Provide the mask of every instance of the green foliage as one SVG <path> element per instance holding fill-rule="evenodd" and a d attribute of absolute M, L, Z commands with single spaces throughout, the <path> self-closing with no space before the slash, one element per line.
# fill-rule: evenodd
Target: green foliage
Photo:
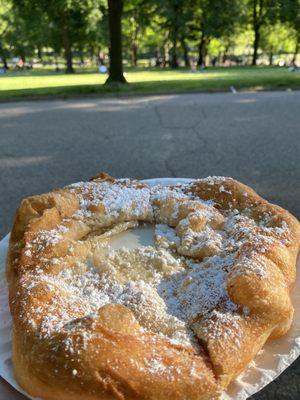
<path fill-rule="evenodd" d="M 196 16 L 196 20 L 198 19 L 199 26 L 203 25 L 202 26 L 202 34 L 208 38 L 219 38 L 225 36 L 229 36 L 234 33 L 236 27 L 242 10 L 241 7 L 241 2 L 237 0 L 197 0 L 195 3 L 197 7 L 195 11 Z"/>
<path fill-rule="evenodd" d="M 294 52 L 293 63 L 295 63 L 297 54 L 298 54 L 300 45 L 300 0 L 279 0 L 279 17 L 283 23 L 285 23 L 288 27 L 294 40 Z"/>
<path fill-rule="evenodd" d="M 99 8 L 99 1 L 95 0 L 12 0 L 13 6 L 12 10 L 15 16 L 22 16 L 23 25 L 22 34 L 34 46 L 38 48 L 47 45 L 51 47 L 57 53 L 64 49 L 66 59 L 69 68 L 72 69 L 72 49 L 77 48 L 82 49 L 86 42 L 93 42 L 97 36 L 97 25 L 102 15 Z M 90 27 L 94 27 L 93 31 Z"/>
<path fill-rule="evenodd" d="M 289 25 L 293 27 L 293 29 L 299 33 L 300 29 L 300 0 L 278 0 L 278 2 L 279 16 L 282 22 L 285 22 L 289 24 Z"/>
<path fill-rule="evenodd" d="M 151 18 L 153 14 L 153 5 L 149 2 L 145 0 L 133 0 L 129 1 L 125 1 L 125 8 L 123 14 L 123 41 L 124 53 L 127 58 L 130 59 L 132 65 L 135 66 L 137 65 L 137 61 L 138 55 L 140 51 L 143 46 L 144 40 L 144 35 L 149 32 L 148 26 L 149 27 Z M 145 51 L 145 48 L 142 49 Z"/>
<path fill-rule="evenodd" d="M 13 8 L 13 4 L 9 1 L 1 0 L 0 7 L 0 33 L 1 37 L 0 48 L 0 56 L 5 59 L 10 56 L 20 56 L 24 58 L 26 54 L 30 56 L 34 53 L 34 35 L 30 30 L 26 19 L 18 11 Z"/>
<path fill-rule="evenodd" d="M 11 51 L 10 45 L 11 29 L 12 16 L 11 7 L 10 3 L 4 0 L 0 0 L 0 39 L 1 37 L 0 44 L 0 56 L 6 65 L 6 58 L 10 55 Z"/>
<path fill-rule="evenodd" d="M 291 32 L 287 26 L 279 22 L 275 23 L 277 24 L 271 25 L 267 25 L 262 29 L 261 46 L 265 52 L 275 54 L 280 54 L 285 52 L 292 53 L 294 49 L 293 44 L 293 35 L 291 38 Z"/>
<path fill-rule="evenodd" d="M 177 67 L 184 62 L 187 67 L 190 61 L 198 59 L 198 65 L 203 64 L 208 56 L 221 62 L 229 57 L 236 56 L 248 62 L 256 46 L 256 58 L 266 53 L 272 60 L 272 55 L 289 53 L 294 55 L 294 62 L 299 51 L 300 37 L 300 0 L 124 0 L 124 6 L 122 22 L 123 36 L 123 58 L 131 65 L 136 66 L 140 58 L 156 60 L 159 65 Z M 4 62 L 11 57 L 22 57 L 28 59 L 48 53 L 54 61 L 64 56 L 69 70 L 73 69 L 73 57 L 84 59 L 95 59 L 101 53 L 108 54 L 109 45 L 107 0 L 0 0 L 0 56 Z"/>

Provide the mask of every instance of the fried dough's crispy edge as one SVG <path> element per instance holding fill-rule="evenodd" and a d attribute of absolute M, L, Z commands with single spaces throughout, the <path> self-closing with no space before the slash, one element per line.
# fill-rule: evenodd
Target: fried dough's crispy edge
<path fill-rule="evenodd" d="M 292 320 L 293 311 L 288 292 L 295 279 L 297 254 L 299 248 L 300 230 L 298 221 L 287 211 L 264 200 L 250 188 L 232 179 L 226 179 L 212 184 L 205 180 L 196 181 L 192 186 L 192 192 L 207 200 L 211 198 L 219 209 L 233 208 L 242 209 L 250 207 L 254 219 L 259 219 L 266 211 L 272 214 L 276 224 L 287 223 L 291 232 L 290 245 L 283 249 L 273 249 L 266 256 L 267 262 L 277 278 L 286 282 L 287 290 L 282 290 L 285 301 L 279 314 L 275 309 L 270 314 L 276 315 L 277 321 L 264 317 L 272 307 L 277 307 L 276 299 L 270 298 L 265 310 L 262 310 L 263 319 L 256 319 L 240 328 L 245 332 L 248 343 L 244 343 L 239 359 L 232 356 L 232 343 L 206 340 L 204 345 L 210 361 L 205 357 L 196 357 L 184 348 L 171 345 L 164 340 L 154 343 L 151 334 L 144 342 L 140 340 L 139 328 L 132 321 L 132 315 L 129 311 L 126 325 L 133 331 L 137 329 L 134 335 L 112 329 L 111 324 L 104 321 L 99 309 L 98 337 L 84 353 L 78 362 L 71 362 L 68 354 L 61 349 L 56 356 L 55 363 L 50 359 L 52 343 L 38 341 L 34 332 L 24 332 L 28 329 L 18 317 L 18 306 L 14 301 L 19 277 L 22 273 L 22 266 L 13 262 L 20 254 L 19 245 L 22 241 L 26 232 L 31 229 L 52 229 L 64 218 L 69 218 L 79 208 L 78 199 L 66 189 L 60 189 L 43 195 L 30 197 L 24 200 L 17 211 L 11 235 L 7 263 L 7 278 L 9 286 L 10 304 L 14 324 L 13 333 L 13 360 L 16 379 L 25 390 L 32 395 L 51 400 L 85 399 L 89 400 L 104 399 L 189 399 L 212 399 L 218 391 L 220 384 L 224 387 L 246 367 L 263 345 L 269 336 L 276 337 L 283 335 L 289 328 Z M 182 372 L 178 375 L 173 367 L 172 378 L 164 376 L 154 376 L 146 372 L 137 370 L 129 360 L 140 359 L 142 353 L 145 359 L 151 358 L 154 348 L 158 351 L 165 365 L 177 366 Z M 252 297 L 251 282 L 241 279 L 227 282 L 229 294 L 236 303 L 245 306 L 245 296 L 238 296 L 241 289 L 248 291 Z M 191 377 L 183 365 L 187 362 L 195 362 L 205 379 Z M 116 317 L 126 319 L 127 312 L 121 306 L 113 310 Z M 92 179 L 113 181 L 112 177 L 102 173 Z M 257 293 L 265 294 L 267 289 L 256 282 Z M 53 341 L 61 342 L 64 338 L 60 335 Z M 85 321 L 87 331 L 91 329 L 89 321 Z M 42 352 L 50 357 L 38 359 Z M 111 365 L 119 366 L 118 374 Z M 72 377 L 72 370 L 76 370 L 76 379 Z M 95 351 L 101 347 L 101 355 Z M 215 373 L 218 377 L 218 383 L 215 378 Z M 50 210 L 51 217 L 47 216 Z"/>
<path fill-rule="evenodd" d="M 16 214 L 10 240 L 7 262 L 7 275 L 10 297 L 10 307 L 13 318 L 13 363 L 16 380 L 29 394 L 49 400 L 71 400 L 151 399 L 156 400 L 171 399 L 211 399 L 220 390 L 209 361 L 205 356 L 197 357 L 190 348 L 174 345 L 163 339 L 159 339 L 153 334 L 142 335 L 140 327 L 130 310 L 120 305 L 108 305 L 100 308 L 96 324 L 87 319 L 81 319 L 78 324 L 94 335 L 87 349 L 80 349 L 80 354 L 76 354 L 76 360 L 59 344 L 72 336 L 74 341 L 80 344 L 81 336 L 76 330 L 72 333 L 61 332 L 48 339 L 39 338 L 33 328 L 18 316 L 25 311 L 29 316 L 31 307 L 37 307 L 41 304 L 47 305 L 51 300 L 41 284 L 27 308 L 22 303 L 22 294 L 16 299 L 16 290 L 21 291 L 18 281 L 26 271 L 21 263 L 13 263 L 19 258 L 26 234 L 39 229 L 53 229 L 65 218 L 70 218 L 79 206 L 77 198 L 66 189 L 59 189 L 49 193 L 24 199 Z M 166 374 L 153 374 L 148 372 L 141 360 L 150 361 L 156 357 L 169 369 Z M 113 178 L 105 174 L 98 174 L 93 180 L 104 180 L 113 182 Z M 190 376 L 190 364 L 195 364 L 195 374 Z M 109 306 L 108 317 L 104 318 Z M 52 349 L 58 347 L 54 355 Z M 141 368 L 135 366 L 139 361 Z M 76 377 L 71 374 L 76 370 Z"/>
<path fill-rule="evenodd" d="M 230 209 L 242 210 L 246 208 L 254 219 L 258 220 L 268 213 L 272 216 L 274 226 L 280 226 L 283 222 L 290 228 L 290 243 L 286 246 L 280 245 L 272 246 L 267 252 L 258 250 L 255 244 L 249 243 L 243 246 L 233 268 L 233 272 L 238 269 L 239 275 L 230 274 L 227 283 L 227 289 L 231 298 L 236 304 L 249 308 L 251 312 L 250 317 L 251 321 L 250 325 L 245 321 L 240 322 L 240 328 L 249 343 L 244 343 L 238 357 L 233 357 L 234 342 L 228 340 L 223 342 L 203 336 L 204 344 L 216 371 L 225 385 L 242 372 L 249 363 L 263 346 L 267 339 L 277 338 L 285 334 L 290 328 L 292 322 L 294 310 L 290 297 L 290 290 L 293 286 L 296 276 L 296 266 L 300 237 L 300 225 L 297 219 L 286 210 L 265 200 L 249 187 L 231 178 L 216 178 L 214 183 L 207 179 L 196 181 L 192 186 L 192 193 L 206 200 L 211 200 L 215 203 L 215 207 L 223 210 Z M 269 277 L 267 281 L 251 277 L 241 272 L 248 267 L 243 265 L 243 257 L 255 249 L 259 253 L 258 257 L 265 263 Z"/>

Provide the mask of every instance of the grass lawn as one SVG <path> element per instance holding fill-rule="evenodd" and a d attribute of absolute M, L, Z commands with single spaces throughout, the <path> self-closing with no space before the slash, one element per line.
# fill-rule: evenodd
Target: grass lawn
<path fill-rule="evenodd" d="M 210 68 L 206 71 L 193 73 L 185 69 L 174 70 L 148 69 L 129 69 L 124 73 L 129 84 L 118 88 L 112 88 L 102 84 L 106 81 L 106 76 L 90 71 L 83 71 L 73 74 L 56 73 L 50 70 L 38 70 L 19 72 L 11 71 L 0 77 L 0 100 L 8 100 L 28 97 L 32 98 L 48 96 L 63 97 L 71 95 L 90 94 L 112 94 L 167 93 L 213 91 L 220 91 L 229 90 L 230 86 L 240 89 L 268 90 L 273 89 L 300 89 L 300 72 L 289 72 L 287 68 L 257 67 L 235 67 L 231 68 Z"/>

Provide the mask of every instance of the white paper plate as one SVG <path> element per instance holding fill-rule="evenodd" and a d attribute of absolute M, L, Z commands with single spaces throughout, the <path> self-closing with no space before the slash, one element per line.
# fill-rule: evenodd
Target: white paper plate
<path fill-rule="evenodd" d="M 244 373 L 230 385 L 227 391 L 223 395 L 223 400 L 244 400 L 259 391 L 281 374 L 300 354 L 300 273 L 298 273 L 296 283 L 292 293 L 292 298 L 295 309 L 295 313 L 293 325 L 287 335 L 280 339 L 267 342 L 262 350 Z M 13 377 L 11 357 L 11 319 L 8 307 L 7 296 L 7 291 L 5 277 L 5 261 L 9 237 L 8 234 L 0 243 L 0 375 L 18 391 L 26 395 L 26 393 L 22 390 Z M 134 247 L 144 244 L 149 244 L 151 238 L 148 231 L 144 229 L 139 229 L 130 232 L 126 232 L 120 235 L 114 244 L 115 248 L 125 244 L 128 247 Z M 160 178 L 145 181 L 150 185 L 159 184 L 165 185 L 189 181 L 188 179 L 170 178 Z M 300 270 L 300 258 L 298 258 L 298 267 Z M 11 396 L 9 400 L 14 400 Z"/>

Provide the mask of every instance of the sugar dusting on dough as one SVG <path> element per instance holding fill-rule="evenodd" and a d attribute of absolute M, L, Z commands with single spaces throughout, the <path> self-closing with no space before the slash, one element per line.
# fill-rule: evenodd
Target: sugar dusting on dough
<path fill-rule="evenodd" d="M 30 310 L 33 316 L 29 322 L 33 325 L 39 323 L 39 335 L 50 338 L 53 333 L 72 329 L 73 323 L 76 319 L 86 317 L 95 318 L 99 309 L 109 303 L 123 304 L 130 309 L 143 328 L 164 337 L 172 343 L 197 347 L 195 340 L 194 322 L 200 318 L 208 335 L 219 336 L 232 335 L 237 348 L 239 344 L 238 322 L 243 317 L 236 305 L 230 300 L 227 290 L 227 278 L 232 269 L 241 246 L 250 241 L 257 242 L 260 252 L 272 245 L 279 235 L 282 241 L 286 240 L 288 227 L 270 227 L 268 219 L 257 222 L 249 216 L 235 210 L 230 210 L 223 215 L 225 220 L 223 228 L 212 229 L 209 222 L 216 212 L 212 203 L 193 197 L 189 208 L 197 207 L 197 201 L 206 212 L 197 216 L 208 221 L 202 231 L 194 232 L 183 219 L 179 221 L 181 230 L 186 228 L 186 234 L 179 237 L 176 226 L 171 226 L 179 217 L 180 210 L 176 203 L 191 201 L 191 197 L 186 193 L 187 185 L 182 186 L 178 185 L 173 188 L 157 186 L 153 188 L 136 185 L 126 186 L 126 181 L 120 180 L 115 183 L 105 182 L 90 182 L 71 185 L 68 189 L 79 196 L 80 208 L 75 217 L 90 224 L 95 223 L 98 228 L 109 228 L 113 230 L 115 225 L 130 220 L 154 221 L 156 225 L 154 246 L 142 247 L 132 250 L 122 249 L 102 253 L 101 246 L 96 251 L 93 247 L 88 257 L 64 268 L 56 274 L 48 274 L 38 268 L 34 274 L 27 273 L 22 282 L 23 288 L 30 294 L 42 283 L 44 288 L 53 294 L 52 301 L 47 307 L 47 313 L 42 307 Z M 40 231 L 36 238 L 26 247 L 25 254 L 30 256 L 63 241 L 69 229 L 61 225 L 56 229 L 48 231 Z M 211 251 L 210 255 L 199 259 L 183 255 L 179 250 L 184 246 L 193 256 L 193 250 L 207 246 Z M 254 263 L 250 261 L 248 271 L 261 279 L 267 278 L 267 272 L 262 262 Z M 147 367 L 150 372 L 164 374 L 167 368 L 156 358 Z M 159 207 L 169 201 L 173 208 L 169 214 L 168 207 L 165 214 Z M 70 352 L 74 351 L 73 341 L 63 343 Z M 58 257 L 48 261 L 54 265 L 64 261 Z M 90 338 L 86 332 L 82 332 L 83 343 L 87 343 Z M 125 229 L 133 226 L 124 224 Z M 90 241 L 89 236 L 83 240 Z M 246 308 L 243 315 L 247 317 Z M 209 178 L 213 181 L 220 178 Z"/>
<path fill-rule="evenodd" d="M 149 218 L 152 213 L 152 209 L 150 205 L 150 189 L 147 187 L 140 188 L 123 185 L 127 182 L 120 179 L 119 184 L 112 184 L 109 182 L 102 182 L 100 185 L 97 181 L 85 182 L 80 182 L 69 186 L 70 190 L 79 194 L 80 208 L 76 216 L 83 218 L 91 217 L 93 214 L 91 207 L 101 204 L 104 208 L 104 214 L 110 222 L 114 217 L 119 217 L 120 213 L 130 212 L 131 218 Z"/>

